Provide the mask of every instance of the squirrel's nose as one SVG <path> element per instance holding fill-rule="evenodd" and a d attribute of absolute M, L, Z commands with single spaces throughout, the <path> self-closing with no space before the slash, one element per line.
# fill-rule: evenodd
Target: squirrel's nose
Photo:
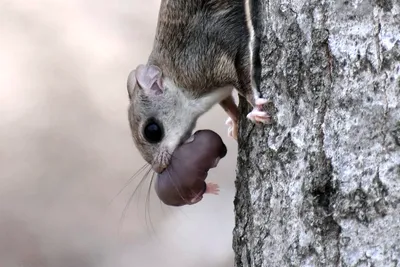
<path fill-rule="evenodd" d="M 157 164 L 153 164 L 152 166 L 152 168 L 156 173 L 160 174 L 161 173 L 165 170 L 167 166 L 166 165 L 155 163 Z"/>
<path fill-rule="evenodd" d="M 157 157 L 156 156 L 152 163 L 152 168 L 155 172 L 159 174 L 161 173 L 167 168 L 171 161 L 172 155 L 172 153 L 165 149 L 161 149 L 161 151 Z"/>

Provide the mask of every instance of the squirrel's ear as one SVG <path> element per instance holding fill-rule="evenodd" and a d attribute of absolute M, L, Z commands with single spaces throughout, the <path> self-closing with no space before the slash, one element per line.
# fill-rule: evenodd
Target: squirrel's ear
<path fill-rule="evenodd" d="M 164 89 L 163 87 L 162 80 L 162 72 L 160 68 L 154 65 L 140 65 L 136 68 L 135 72 L 135 76 L 136 80 L 139 85 L 146 93 L 158 95 L 158 94 L 162 94 Z"/>
<path fill-rule="evenodd" d="M 133 94 L 134 89 L 136 84 L 136 70 L 132 70 L 129 74 L 128 76 L 127 83 L 127 88 L 129 99 L 131 99 Z"/>

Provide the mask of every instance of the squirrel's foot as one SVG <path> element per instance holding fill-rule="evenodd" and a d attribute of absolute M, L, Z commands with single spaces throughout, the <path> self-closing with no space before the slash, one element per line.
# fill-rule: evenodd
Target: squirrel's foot
<path fill-rule="evenodd" d="M 261 98 L 257 98 L 255 101 L 255 105 L 256 105 L 253 109 L 247 116 L 247 118 L 253 122 L 260 122 L 266 124 L 270 124 L 272 121 L 271 116 L 266 112 L 261 109 L 263 109 L 263 105 L 269 102 L 268 100 Z"/>
<path fill-rule="evenodd" d="M 232 138 L 236 140 L 237 140 L 238 128 L 237 122 L 233 121 L 231 117 L 228 117 L 225 124 L 228 126 L 228 137 Z"/>

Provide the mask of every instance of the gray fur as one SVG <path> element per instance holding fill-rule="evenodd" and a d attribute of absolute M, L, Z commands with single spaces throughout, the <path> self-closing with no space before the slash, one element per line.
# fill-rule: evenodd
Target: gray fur
<path fill-rule="evenodd" d="M 145 160 L 157 171 L 161 170 L 153 166 L 164 167 L 168 165 L 170 156 L 178 145 L 185 141 L 191 134 L 199 117 L 214 105 L 231 96 L 233 87 L 254 106 L 254 91 L 252 87 L 252 77 L 250 65 L 250 52 L 249 48 L 250 34 L 247 24 L 244 0 L 163 0 L 160 7 L 157 29 L 153 49 L 146 64 L 158 66 L 162 71 L 163 95 L 154 95 L 143 89 L 136 83 L 133 71 L 128 80 L 128 89 L 130 100 L 129 113 L 129 120 L 134 142 Z M 154 118 L 164 127 L 165 137 L 160 144 L 149 144 L 143 137 L 142 131 L 146 122 L 150 117 Z"/>

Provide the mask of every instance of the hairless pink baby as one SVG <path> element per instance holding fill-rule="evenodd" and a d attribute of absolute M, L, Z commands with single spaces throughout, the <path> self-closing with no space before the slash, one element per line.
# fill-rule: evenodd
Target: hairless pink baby
<path fill-rule="evenodd" d="M 176 149 L 172 155 L 171 162 L 167 168 L 162 173 L 158 174 L 155 184 L 155 189 L 157 194 L 161 201 L 167 205 L 174 206 L 192 205 L 202 200 L 204 193 L 219 194 L 219 185 L 212 183 L 206 183 L 205 180 L 207 177 L 209 169 L 216 167 L 220 159 L 224 157 L 227 153 L 227 149 L 220 136 L 216 133 L 210 130 L 199 130 L 185 143 Z"/>

